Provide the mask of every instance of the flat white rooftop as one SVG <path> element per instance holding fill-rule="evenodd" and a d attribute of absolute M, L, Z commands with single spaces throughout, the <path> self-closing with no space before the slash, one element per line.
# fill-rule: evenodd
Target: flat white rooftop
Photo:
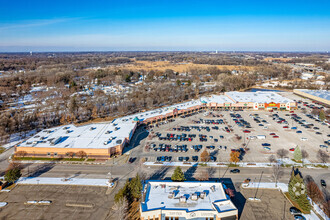
<path fill-rule="evenodd" d="M 296 89 L 299 91 L 315 96 L 320 98 L 325 99 L 329 101 L 330 101 L 330 91 L 328 90 L 314 90 L 300 89 Z"/>
<path fill-rule="evenodd" d="M 38 133 L 26 141 L 25 141 L 19 146 L 32 147 L 45 147 L 68 148 L 104 148 L 104 149 L 116 146 L 122 143 L 125 138 L 129 138 L 136 123 L 131 120 L 123 122 L 121 121 L 117 123 L 117 119 L 110 123 L 96 123 L 88 125 L 82 126 L 77 127 L 73 124 L 44 130 Z"/>
<path fill-rule="evenodd" d="M 275 92 L 271 92 L 265 91 L 267 92 L 262 91 L 254 92 L 238 92 L 234 91 L 232 92 L 227 92 L 226 95 L 227 95 L 235 100 L 235 101 L 239 102 L 243 102 L 262 103 L 268 103 L 272 102 L 279 103 L 284 103 L 295 102 L 292 100 L 282 96 Z"/>
<path fill-rule="evenodd" d="M 167 114 L 173 112 L 174 109 L 182 110 L 183 109 L 187 109 L 191 107 L 197 106 L 202 104 L 200 100 L 193 100 L 191 101 L 182 103 L 169 106 L 157 109 L 139 113 L 127 116 L 120 118 L 120 120 L 125 121 L 133 120 L 136 116 L 139 120 L 145 120 L 145 119 L 154 117 Z"/>
<path fill-rule="evenodd" d="M 224 95 L 213 95 L 210 97 L 203 97 L 202 96 L 201 101 L 204 101 L 208 103 L 216 103 L 220 104 L 227 103 L 234 103 L 231 99 Z"/>
<path fill-rule="evenodd" d="M 147 189 L 144 203 L 141 203 L 142 211 L 147 211 L 159 209 L 166 210 L 185 210 L 186 212 L 201 211 L 211 211 L 224 212 L 229 211 L 236 210 L 236 208 L 231 201 L 229 197 L 225 194 L 223 186 L 221 183 L 213 182 L 183 182 L 161 181 L 147 181 Z M 179 201 L 182 197 L 186 198 L 186 202 Z M 197 195 L 197 199 L 194 199 L 193 195 Z M 203 193 L 205 193 L 204 198 L 201 198 Z M 173 197 L 169 196 L 173 192 Z"/>

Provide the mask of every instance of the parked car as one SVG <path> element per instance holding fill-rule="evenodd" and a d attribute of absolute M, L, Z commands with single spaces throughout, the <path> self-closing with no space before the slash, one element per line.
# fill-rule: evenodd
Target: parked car
<path fill-rule="evenodd" d="M 325 180 L 321 179 L 320 182 L 322 187 L 326 188 L 326 184 Z"/>
<path fill-rule="evenodd" d="M 303 132 L 299 130 L 297 131 L 295 132 L 297 133 L 301 133 Z"/>
<path fill-rule="evenodd" d="M 290 209 L 290 213 L 294 215 L 297 214 L 301 214 L 301 211 L 295 207 L 291 207 Z"/>
<path fill-rule="evenodd" d="M 230 173 L 240 173 L 240 170 L 238 169 L 234 169 L 230 170 Z"/>
<path fill-rule="evenodd" d="M 279 136 L 278 135 L 274 135 L 273 138 L 279 138 Z"/>
<path fill-rule="evenodd" d="M 303 216 L 299 214 L 298 215 L 294 215 L 294 219 L 297 220 L 305 220 L 307 219 Z"/>
<path fill-rule="evenodd" d="M 294 148 L 290 148 L 289 151 L 294 151 L 296 149 Z"/>
<path fill-rule="evenodd" d="M 134 162 L 136 158 L 131 157 L 130 159 L 129 157 L 129 161 L 127 162 L 132 163 Z"/>
<path fill-rule="evenodd" d="M 262 146 L 265 146 L 263 147 L 267 146 L 271 146 L 271 144 L 267 143 L 262 143 Z"/>
<path fill-rule="evenodd" d="M 274 133 L 270 133 L 270 135 L 277 135 Z"/>

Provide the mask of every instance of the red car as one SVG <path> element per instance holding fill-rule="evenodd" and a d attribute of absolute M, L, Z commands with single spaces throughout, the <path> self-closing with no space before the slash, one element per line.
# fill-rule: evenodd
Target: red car
<path fill-rule="evenodd" d="M 252 131 L 247 130 L 243 130 L 244 133 L 250 133 Z"/>
<path fill-rule="evenodd" d="M 274 134 L 273 138 L 279 138 L 279 136 L 275 135 Z"/>
<path fill-rule="evenodd" d="M 270 135 L 277 135 L 274 133 L 270 133 Z"/>
<path fill-rule="evenodd" d="M 288 126 L 283 126 L 283 128 L 288 128 Z"/>
<path fill-rule="evenodd" d="M 289 151 L 294 151 L 296 149 L 294 148 L 290 148 Z"/>
<path fill-rule="evenodd" d="M 290 111 L 290 113 L 294 113 L 294 111 Z"/>

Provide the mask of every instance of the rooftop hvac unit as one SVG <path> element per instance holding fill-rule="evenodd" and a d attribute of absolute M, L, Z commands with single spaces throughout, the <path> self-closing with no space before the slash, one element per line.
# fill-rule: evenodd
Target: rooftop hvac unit
<path fill-rule="evenodd" d="M 186 197 L 185 196 L 181 196 L 180 199 L 180 203 L 186 203 Z"/>
<path fill-rule="evenodd" d="M 118 140 L 117 139 L 116 144 L 121 144 L 122 142 L 122 140 Z"/>
<path fill-rule="evenodd" d="M 62 137 L 58 137 L 58 138 L 51 142 L 52 147 L 54 145 L 55 145 L 61 141 Z"/>
<path fill-rule="evenodd" d="M 215 186 L 214 185 L 210 187 L 211 191 L 214 192 L 215 190 Z"/>
<path fill-rule="evenodd" d="M 191 200 L 196 201 L 198 200 L 198 195 L 194 193 L 191 195 Z"/>

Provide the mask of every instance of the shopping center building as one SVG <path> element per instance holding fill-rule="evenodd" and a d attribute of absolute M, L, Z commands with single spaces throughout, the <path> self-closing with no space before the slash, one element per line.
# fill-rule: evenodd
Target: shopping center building
<path fill-rule="evenodd" d="M 238 219 L 238 210 L 225 192 L 225 186 L 219 182 L 183 182 L 161 181 L 148 181 L 144 186 L 143 194 L 141 203 L 140 212 L 142 220 L 184 220 L 188 219 L 195 220 L 234 220 Z"/>
<path fill-rule="evenodd" d="M 16 151 L 23 151 L 27 156 L 40 157 L 65 157 L 82 151 L 87 154 L 88 158 L 107 159 L 112 155 L 117 154 L 122 154 L 123 149 L 130 141 L 138 125 L 143 124 L 147 125 L 160 123 L 176 117 L 182 116 L 207 109 L 212 110 L 282 110 L 289 110 L 296 109 L 296 102 L 282 96 L 278 93 L 272 92 L 228 92 L 220 95 L 214 95 L 202 98 L 157 109 L 139 113 L 115 119 L 114 121 L 106 123 L 96 123 L 82 126 L 68 125 L 44 130 L 20 144 L 16 146 Z"/>
<path fill-rule="evenodd" d="M 296 94 L 310 99 L 324 104 L 328 106 L 330 106 L 330 91 L 326 90 L 315 90 L 299 89 L 295 89 L 293 92 Z"/>

